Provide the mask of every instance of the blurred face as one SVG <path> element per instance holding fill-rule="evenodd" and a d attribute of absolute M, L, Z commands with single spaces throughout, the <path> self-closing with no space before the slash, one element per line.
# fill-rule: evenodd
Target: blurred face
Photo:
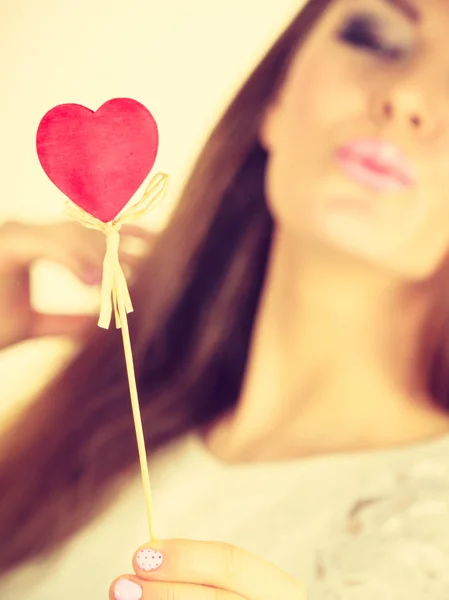
<path fill-rule="evenodd" d="M 261 141 L 268 152 L 267 191 L 269 206 L 279 230 L 299 240 L 313 240 L 382 269 L 392 271 L 402 279 L 419 280 L 429 277 L 445 259 L 449 246 L 449 4 L 443 0 L 334 0 L 294 58 L 282 89 L 266 114 L 261 133 Z"/>

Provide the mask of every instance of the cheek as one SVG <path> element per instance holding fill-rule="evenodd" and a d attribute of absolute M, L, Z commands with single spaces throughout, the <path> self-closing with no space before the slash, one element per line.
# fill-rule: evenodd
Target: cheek
<path fill-rule="evenodd" d="M 315 52 L 311 51 L 293 62 L 289 76 L 286 81 L 281 104 L 278 106 L 273 135 L 272 153 L 276 165 L 273 169 L 273 176 L 292 182 L 300 179 L 302 187 L 309 182 L 320 180 L 333 166 L 333 156 L 337 147 L 355 132 L 359 133 L 367 127 L 367 91 L 366 76 L 359 67 L 355 67 L 337 55 L 338 50 L 332 45 Z M 336 70 L 336 64 L 340 64 L 340 68 Z"/>
<path fill-rule="evenodd" d="M 366 73 L 364 78 L 362 71 L 353 68 L 345 70 L 345 61 L 332 60 L 326 55 L 319 55 L 301 63 L 294 72 L 286 95 L 285 112 L 285 126 L 294 129 L 300 137 L 315 145 L 325 145 L 328 140 L 337 142 L 337 137 L 342 137 L 355 120 L 359 122 L 361 117 L 366 119 L 367 94 Z M 335 68 L 340 62 L 340 69 Z"/>
<path fill-rule="evenodd" d="M 416 234 L 410 245 L 409 261 L 420 267 L 422 272 L 430 274 L 437 269 L 445 260 L 449 247 L 449 172 L 447 168 L 447 161 L 444 157 L 449 156 L 449 135 L 439 139 L 439 143 L 432 148 L 433 160 L 428 159 L 429 168 L 420 173 L 418 189 L 419 196 L 417 202 L 423 209 L 422 219 L 416 223 Z"/>
<path fill-rule="evenodd" d="M 366 63 L 347 63 L 335 46 L 315 55 L 311 51 L 293 64 L 276 117 L 266 179 L 267 197 L 271 212 L 278 226 L 300 235 L 306 231 L 333 245 L 337 245 L 411 279 L 424 279 L 432 274 L 445 259 L 449 246 L 449 195 L 441 191 L 449 188 L 449 174 L 446 163 L 431 161 L 433 172 L 424 174 L 425 184 L 420 187 L 415 198 L 398 198 L 391 203 L 385 202 L 385 211 L 379 211 L 379 218 L 371 223 L 344 221 L 336 233 L 324 231 L 315 209 L 324 205 L 336 189 L 344 192 L 348 188 L 335 166 L 333 154 L 337 146 L 347 139 L 370 131 L 369 101 L 379 83 L 374 73 L 366 73 Z M 449 139 L 441 142 L 446 147 L 434 152 L 438 156 L 448 156 Z"/>
<path fill-rule="evenodd" d="M 436 195 L 431 195 L 433 191 L 429 190 L 428 197 L 424 198 L 423 204 L 428 206 L 427 214 L 420 223 L 417 224 L 417 234 L 411 241 L 406 260 L 410 264 L 412 272 L 414 269 L 420 277 L 424 278 L 431 275 L 445 260 L 449 247 L 449 207 L 444 200 L 435 204 Z"/>
<path fill-rule="evenodd" d="M 322 185 L 335 168 L 333 156 L 336 148 L 348 134 L 348 122 L 352 123 L 355 114 L 359 115 L 363 104 L 361 86 L 357 85 L 353 74 L 337 72 L 334 62 L 322 56 L 308 57 L 293 67 L 291 75 L 287 81 L 282 103 L 279 105 L 274 127 L 267 179 L 267 190 L 268 202 L 273 216 L 279 223 L 296 229 L 301 228 L 309 219 L 308 210 L 313 208 L 311 204 L 323 190 Z"/>

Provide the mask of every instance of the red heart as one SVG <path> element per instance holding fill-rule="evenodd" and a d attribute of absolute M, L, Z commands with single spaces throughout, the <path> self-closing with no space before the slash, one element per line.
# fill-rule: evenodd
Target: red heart
<path fill-rule="evenodd" d="M 128 202 L 143 182 L 153 167 L 158 149 L 158 129 L 155 119 L 145 106 L 133 99 L 119 98 L 104 103 L 96 112 L 77 104 L 62 104 L 51 109 L 41 120 L 37 133 L 36 146 L 40 163 L 50 180 L 79 207 L 105 223 L 113 220 Z"/>

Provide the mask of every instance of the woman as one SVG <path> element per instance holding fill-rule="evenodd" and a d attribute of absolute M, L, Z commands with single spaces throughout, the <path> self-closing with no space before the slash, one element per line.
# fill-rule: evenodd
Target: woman
<path fill-rule="evenodd" d="M 448 294 L 446 278 L 449 231 L 447 212 L 449 133 L 447 35 L 449 12 L 443 0 L 402 0 L 311 0 L 271 49 L 238 94 L 201 154 L 168 228 L 156 242 L 131 291 L 136 310 L 130 322 L 160 537 L 192 540 L 138 553 L 133 584 L 123 577 L 111 586 L 111 597 L 167 597 L 168 585 L 179 600 L 216 598 L 216 588 L 228 587 L 224 599 L 301 598 L 303 582 L 313 598 L 447 598 L 449 565 L 448 528 L 449 411 Z M 120 336 L 93 328 L 74 360 L 23 416 L 3 443 L 0 482 L 1 567 L 7 583 L 2 599 L 101 598 L 105 583 L 122 574 L 145 533 L 145 522 Z M 237 565 L 224 584 L 223 543 L 231 544 Z M 159 571 L 159 588 L 149 578 L 164 553 L 166 561 Z M 199 543 L 219 539 L 218 547 Z"/>

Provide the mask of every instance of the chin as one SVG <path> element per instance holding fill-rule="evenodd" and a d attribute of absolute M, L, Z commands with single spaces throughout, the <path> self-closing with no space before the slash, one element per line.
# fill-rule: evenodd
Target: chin
<path fill-rule="evenodd" d="M 353 273 L 366 271 L 367 275 L 376 272 L 395 278 L 403 278 L 404 274 L 387 253 L 383 252 L 378 248 L 372 248 L 351 238 L 343 238 L 331 235 L 324 230 L 312 229 L 301 236 L 300 249 L 301 254 L 306 253 L 310 259 L 316 260 L 317 265 L 320 263 L 336 272 L 340 270 Z"/>

